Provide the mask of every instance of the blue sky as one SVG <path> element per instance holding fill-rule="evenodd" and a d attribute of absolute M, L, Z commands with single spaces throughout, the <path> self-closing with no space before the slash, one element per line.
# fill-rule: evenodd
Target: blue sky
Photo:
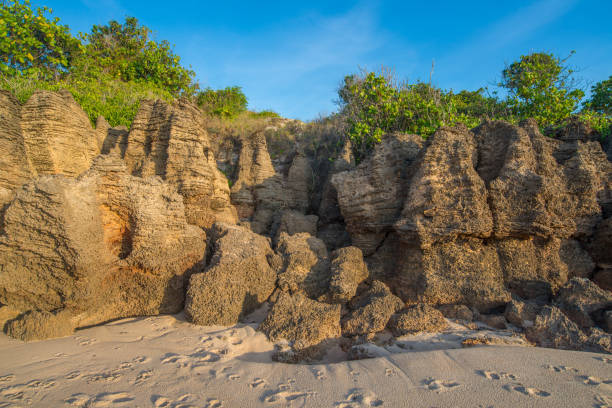
<path fill-rule="evenodd" d="M 93 24 L 104 24 L 112 19 L 123 21 L 125 16 L 134 16 L 154 31 L 157 39 L 170 41 L 185 65 L 191 65 L 201 85 L 219 88 L 235 85 L 242 86 L 252 110 L 272 109 L 287 117 L 309 120 L 336 110 L 336 91 L 343 77 L 360 69 L 379 70 L 381 66 L 392 68 L 399 77 L 410 81 L 427 80 L 434 59 L 433 83 L 447 90 L 476 89 L 495 84 L 505 64 L 531 51 L 550 51 L 565 57 L 573 50 L 577 52 L 568 62 L 579 69 L 585 87 L 612 75 L 612 0 L 460 1 L 391 1 L 343 2 L 315 1 L 301 2 L 205 1 L 73 0 L 34 0 L 33 4 L 50 6 L 63 23 L 69 25 L 73 32 L 88 31 Z"/>

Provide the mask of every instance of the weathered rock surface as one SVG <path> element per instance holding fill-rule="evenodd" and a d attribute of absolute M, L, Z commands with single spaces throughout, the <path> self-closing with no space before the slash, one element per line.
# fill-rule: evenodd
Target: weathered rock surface
<path fill-rule="evenodd" d="M 563 287 L 559 291 L 555 299 L 555 304 L 572 320 L 581 328 L 588 328 L 595 325 L 592 315 L 601 310 L 612 309 L 612 292 L 602 289 L 590 280 L 583 278 L 573 278 Z"/>
<path fill-rule="evenodd" d="M 310 299 L 299 293 L 291 294 L 282 291 L 278 299 L 271 308 L 266 318 L 260 325 L 258 330 L 266 334 L 271 341 L 286 340 L 290 342 L 292 359 L 285 358 L 285 362 L 295 362 L 319 357 L 323 353 L 322 344 L 325 340 L 340 337 L 340 316 L 341 306 L 322 303 Z"/>
<path fill-rule="evenodd" d="M 368 278 L 368 271 L 367 266 L 363 260 L 363 256 L 361 250 L 356 247 L 346 247 L 337 250 L 332 253 L 331 270 L 329 286 L 329 301 L 336 303 L 345 303 L 352 299 L 356 294 L 358 285 Z"/>
<path fill-rule="evenodd" d="M 189 223 L 208 228 L 216 221 L 234 223 L 237 219 L 236 211 L 230 202 L 228 179 L 217 169 L 214 156 L 204 124 L 202 113 L 196 106 L 184 100 L 179 100 L 171 104 L 160 100 L 154 101 L 146 100 L 141 102 L 140 108 L 132 124 L 127 140 L 124 157 L 127 167 L 132 174 L 143 177 L 158 176 L 175 186 L 183 197 L 187 219 Z"/>
<path fill-rule="evenodd" d="M 542 307 L 532 302 L 525 302 L 518 299 L 514 299 L 509 303 L 507 304 L 504 315 L 508 322 L 512 323 L 516 326 L 525 328 L 531 326 L 535 320 L 541 308 Z"/>
<path fill-rule="evenodd" d="M 65 91 L 56 92 L 36 91 L 23 106 L 7 91 L 0 91 L 0 170 L 0 207 L 11 199 L 15 190 L 28 181 L 42 175 L 61 174 L 75 177 L 90 168 L 93 160 L 100 152 L 107 129 L 93 129 L 87 115 L 75 101 L 69 92 Z"/>
<path fill-rule="evenodd" d="M 211 240 L 213 247 L 213 255 L 209 265 L 205 271 L 191 275 L 185 303 L 185 313 L 188 320 L 199 325 L 232 325 L 238 323 L 240 319 L 260 306 L 273 292 L 278 272 L 270 265 L 271 259 L 274 255 L 268 239 L 239 226 L 221 223 L 215 223 L 211 231 Z"/>
<path fill-rule="evenodd" d="M 401 210 L 408 181 L 410 176 L 407 171 L 410 164 L 415 159 L 423 144 L 421 136 L 401 134 L 392 134 L 385 137 L 383 143 L 377 145 L 372 155 L 354 170 L 337 173 L 332 178 L 332 183 L 337 191 L 337 199 L 353 244 L 361 249 L 366 256 L 371 255 L 382 242 L 387 234 L 392 228 Z"/>
<path fill-rule="evenodd" d="M 597 141 L 582 137 L 547 138 L 541 135 L 533 121 L 526 121 L 518 127 L 501 122 L 488 122 L 471 131 L 463 127 L 439 129 L 421 148 L 422 142 L 414 140 L 414 151 L 402 150 L 396 136 L 385 138 L 370 157 L 354 170 L 335 174 L 333 181 L 338 193 L 338 202 L 354 245 L 363 248 L 372 277 L 384 280 L 402 300 L 412 303 L 422 302 L 435 305 L 464 304 L 484 312 L 506 305 L 512 292 L 522 298 L 547 302 L 572 277 L 591 277 L 596 267 L 606 269 L 609 244 L 606 224 L 601 222 L 612 209 L 612 167 Z"/>
<path fill-rule="evenodd" d="M 444 317 L 451 319 L 456 319 L 468 321 L 472 321 L 474 317 L 472 312 L 467 306 L 463 305 L 442 305 L 437 307 Z"/>
<path fill-rule="evenodd" d="M 291 293 L 301 293 L 313 299 L 317 299 L 325 294 L 329 285 L 330 275 L 330 265 L 326 246 L 321 240 L 306 233 L 300 233 L 292 235 L 282 232 L 277 247 L 277 253 L 283 257 L 283 269 L 279 272 L 277 285 L 282 290 Z"/>
<path fill-rule="evenodd" d="M 12 320 L 6 325 L 5 330 L 9 336 L 26 341 L 43 340 L 49 338 L 68 336 L 74 332 L 75 326 L 74 322 L 70 313 L 64 310 L 56 313 L 45 311 L 29 311 L 19 318 Z"/>
<path fill-rule="evenodd" d="M 289 235 L 293 235 L 299 233 L 307 233 L 314 237 L 317 237 L 317 228 L 318 216 L 314 215 L 305 215 L 299 211 L 288 210 L 281 213 L 278 227 L 275 234 L 276 242 L 280 237 L 281 233 L 286 233 Z"/>
<path fill-rule="evenodd" d="M 353 310 L 342 320 L 342 334 L 349 337 L 353 336 L 366 335 L 384 330 L 392 315 L 404 306 L 402 301 L 391 293 L 388 287 L 383 283 L 379 281 L 373 281 L 371 287 L 356 298 L 352 300 L 350 305 Z"/>
<path fill-rule="evenodd" d="M 392 316 L 389 323 L 389 327 L 395 336 L 401 336 L 406 334 L 410 334 L 422 332 L 437 332 L 445 330 L 449 325 L 440 311 L 426 304 L 421 303 L 409 307 Z"/>
<path fill-rule="evenodd" d="M 558 308 L 553 306 L 544 306 L 537 316 L 533 326 L 526 328 L 526 333 L 527 339 L 534 342 L 543 347 L 564 349 L 571 350 L 580 350 L 598 352 L 612 352 L 609 346 L 609 339 L 607 340 L 608 346 L 606 346 L 606 335 L 600 332 L 596 332 L 591 337 L 586 334 Z"/>
<path fill-rule="evenodd" d="M 45 176 L 20 188 L 5 212 L 3 234 L 0 238 L 0 302 L 21 311 L 48 312 L 62 310 L 73 315 L 72 327 L 90 325 L 121 317 L 178 312 L 183 306 L 185 274 L 201 267 L 205 251 L 205 234 L 197 227 L 187 225 L 181 198 L 170 186 L 157 179 L 143 179 L 129 176 L 119 157 L 99 156 L 90 170 L 76 179 L 59 176 Z M 27 338 L 27 327 L 37 328 L 38 323 L 26 322 L 22 325 L 15 323 L 12 327 L 23 327 L 25 331 L 14 330 Z M 49 316 L 43 313 L 32 313 L 28 319 L 32 320 L 37 316 L 47 322 Z"/>

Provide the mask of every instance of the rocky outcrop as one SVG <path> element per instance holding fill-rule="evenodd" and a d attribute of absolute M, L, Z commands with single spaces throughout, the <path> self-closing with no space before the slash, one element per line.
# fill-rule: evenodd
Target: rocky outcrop
<path fill-rule="evenodd" d="M 371 287 L 363 293 L 351 301 L 350 306 L 353 310 L 344 317 L 342 321 L 342 334 L 348 337 L 373 334 L 384 330 L 392 315 L 403 307 L 403 302 L 397 297 L 393 295 L 385 284 L 379 281 L 373 281 Z"/>
<path fill-rule="evenodd" d="M 602 219 L 609 214 L 612 201 L 612 167 L 597 141 L 580 137 L 548 138 L 541 135 L 532 120 L 517 126 L 501 122 L 488 122 L 471 131 L 464 127 L 441 128 L 424 144 L 417 138 L 400 136 L 412 143 L 412 150 L 396 136 L 387 136 L 367 160 L 353 170 L 336 174 L 332 180 L 338 192 L 338 202 L 353 243 L 363 250 L 372 276 L 385 282 L 406 302 L 439 305 L 463 304 L 486 312 L 503 306 L 510 301 L 512 293 L 523 298 L 547 302 L 572 277 L 590 277 L 596 267 L 606 269 L 608 234 Z"/>
<path fill-rule="evenodd" d="M 185 275 L 201 267 L 205 250 L 205 234 L 197 227 L 187 225 L 181 197 L 169 186 L 158 179 L 143 179 L 130 176 L 119 158 L 111 156 L 99 156 L 90 170 L 75 179 L 62 176 L 44 176 L 21 187 L 5 212 L 3 234 L 0 238 L 0 302 L 23 312 L 33 311 L 20 317 L 23 322 L 13 322 L 11 332 L 28 339 L 28 330 L 44 326 L 59 319 L 57 312 L 62 311 L 62 320 L 70 316 L 70 327 L 86 326 L 121 317 L 178 312 L 183 306 Z M 44 312 L 54 312 L 54 317 Z"/>
<path fill-rule="evenodd" d="M 395 336 L 400 336 L 408 334 L 423 332 L 437 332 L 445 330 L 449 325 L 440 311 L 426 304 L 421 303 L 407 308 L 392 316 L 389 326 Z"/>
<path fill-rule="evenodd" d="M 233 223 L 237 221 L 236 209 L 230 203 L 228 180 L 218 169 L 206 130 L 202 113 L 196 106 L 184 100 L 179 100 L 171 104 L 160 100 L 154 101 L 146 100 L 141 102 L 140 108 L 132 124 L 125 147 L 124 160 L 131 174 L 143 177 L 158 176 L 176 188 L 183 198 L 187 219 L 189 223 L 208 228 L 216 221 Z"/>
<path fill-rule="evenodd" d="M 299 293 L 291 295 L 283 291 L 265 319 L 261 324 L 258 329 L 267 335 L 270 340 L 275 341 L 284 339 L 290 342 L 291 349 L 286 351 L 283 360 L 287 362 L 294 362 L 318 358 L 324 351 L 320 346 L 328 339 L 340 337 L 340 315 L 341 309 L 340 305 L 330 305 L 312 300 Z"/>
<path fill-rule="evenodd" d="M 341 172 L 333 175 L 331 181 L 337 192 L 337 199 L 353 244 L 361 249 L 366 256 L 372 254 L 383 241 L 387 233 L 391 230 L 402 208 L 405 192 L 409 179 L 408 168 L 419 152 L 423 144 L 422 138 L 416 135 L 396 134 L 386 135 L 382 143 L 377 145 L 371 156 L 352 171 Z"/>
<path fill-rule="evenodd" d="M 185 313 L 188 320 L 199 325 L 232 325 L 238 323 L 240 319 L 256 309 L 273 293 L 278 272 L 272 267 L 274 254 L 270 246 L 269 239 L 254 233 L 243 227 L 221 223 L 215 223 L 211 231 L 211 240 L 213 247 L 213 256 L 205 272 L 193 274 L 190 279 L 185 304 Z"/>
<path fill-rule="evenodd" d="M 599 313 L 612 308 L 612 293 L 599 287 L 590 280 L 583 278 L 573 278 L 563 287 L 559 291 L 555 299 L 555 304 L 573 321 L 581 328 L 589 328 L 596 325 L 592 317 Z"/>
<path fill-rule="evenodd" d="M 507 321 L 518 327 L 527 327 L 532 326 L 542 306 L 532 302 L 525 302 L 519 299 L 513 299 L 506 307 L 504 315 Z"/>
<path fill-rule="evenodd" d="M 292 293 L 301 293 L 313 299 L 317 299 L 325 294 L 329 285 L 330 275 L 330 267 L 327 250 L 325 245 L 321 240 L 306 233 L 300 233 L 292 235 L 282 232 L 277 247 L 277 251 L 282 257 L 284 261 L 282 269 L 278 275 L 278 280 L 277 284 L 280 289 Z"/>
<path fill-rule="evenodd" d="M 281 213 L 279 223 L 274 234 L 275 240 L 277 243 L 282 233 L 286 233 L 289 235 L 293 235 L 299 233 L 307 233 L 314 237 L 317 237 L 317 227 L 318 217 L 315 215 L 305 215 L 301 212 L 290 210 L 286 210 Z"/>
<path fill-rule="evenodd" d="M 356 247 L 346 247 L 337 250 L 332 253 L 331 269 L 329 285 L 329 301 L 336 303 L 345 303 L 351 300 L 355 296 L 359 284 L 368 279 L 368 270 L 363 258 L 361 250 Z"/>
<path fill-rule="evenodd" d="M 8 91 L 0 91 L 0 170 L 0 207 L 11 199 L 15 190 L 25 183 L 39 176 L 57 174 L 77 176 L 91 167 L 93 158 L 99 154 L 107 129 L 94 129 L 87 115 L 75 101 L 69 92 L 65 91 L 56 92 L 36 91 L 23 106 Z"/>
<path fill-rule="evenodd" d="M 612 349 L 610 346 L 610 336 L 600 331 L 595 331 L 588 335 L 584 332 L 559 309 L 553 306 L 544 306 L 537 316 L 533 326 L 527 328 L 526 333 L 527 339 L 536 343 L 542 347 L 599 352 L 611 353 Z"/>

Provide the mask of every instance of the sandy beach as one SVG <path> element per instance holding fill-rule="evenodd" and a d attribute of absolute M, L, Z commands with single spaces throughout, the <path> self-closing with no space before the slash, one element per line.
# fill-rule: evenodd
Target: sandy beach
<path fill-rule="evenodd" d="M 343 362 L 341 352 L 332 352 L 322 364 L 304 365 L 283 364 L 270 360 L 274 345 L 262 334 L 255 331 L 256 324 L 245 324 L 232 327 L 201 327 L 185 322 L 182 315 L 126 319 L 82 330 L 69 337 L 29 343 L 0 336 L 0 407 L 34 406 L 39 407 L 165 407 L 169 408 L 206 407 L 377 407 L 612 407 L 612 357 L 603 354 L 557 350 L 522 346 L 485 346 L 461 348 L 458 342 L 453 342 L 453 329 L 437 336 L 406 337 L 403 341 L 417 351 L 380 348 L 383 357 Z"/>

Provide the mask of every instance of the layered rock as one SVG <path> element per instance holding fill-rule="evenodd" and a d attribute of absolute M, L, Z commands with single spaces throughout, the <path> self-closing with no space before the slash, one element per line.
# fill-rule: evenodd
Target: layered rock
<path fill-rule="evenodd" d="M 299 293 L 291 295 L 283 291 L 258 329 L 263 332 L 273 341 L 286 340 L 290 342 L 291 349 L 286 351 L 283 360 L 287 362 L 295 362 L 320 357 L 324 351 L 321 347 L 326 340 L 340 337 L 340 315 L 341 309 L 340 305 L 330 305 L 312 300 Z"/>
<path fill-rule="evenodd" d="M 595 325 L 593 318 L 598 312 L 612 309 L 612 293 L 606 290 L 599 288 L 596 284 L 585 278 L 573 278 L 563 287 L 559 291 L 555 299 L 555 304 L 573 321 L 581 328 L 589 328 Z"/>
<path fill-rule="evenodd" d="M 140 108 L 132 124 L 125 148 L 124 158 L 129 171 L 133 174 L 141 177 L 158 176 L 170 184 L 174 185 L 184 200 L 186 216 L 189 223 L 208 228 L 215 222 L 237 222 L 236 210 L 230 203 L 228 180 L 218 169 L 206 130 L 202 113 L 196 106 L 184 100 L 178 100 L 170 105 L 160 100 L 154 101 L 146 100 L 141 103 Z"/>
<path fill-rule="evenodd" d="M 397 139 L 386 137 L 368 159 L 354 170 L 337 174 L 332 178 L 338 193 L 338 202 L 354 244 L 364 250 L 372 277 L 386 281 L 394 292 L 407 302 L 440 305 L 464 304 L 485 311 L 506 305 L 512 292 L 522 298 L 548 301 L 571 277 L 590 277 L 597 265 L 605 271 L 609 238 L 601 219 L 609 213 L 612 200 L 612 168 L 598 142 L 585 138 L 566 137 L 556 140 L 542 136 L 533 121 L 527 121 L 518 127 L 501 122 L 487 122 L 471 132 L 466 127 L 440 128 L 420 150 L 420 142 L 414 141 L 415 149 L 402 152 Z M 602 272 L 600 280 L 605 281 L 606 272 Z M 589 252 L 596 256 L 595 263 Z"/>
<path fill-rule="evenodd" d="M 121 317 L 178 312 L 183 306 L 185 274 L 202 267 L 206 235 L 197 227 L 187 225 L 181 197 L 168 185 L 157 179 L 143 179 L 130 176 L 119 158 L 111 156 L 99 156 L 90 170 L 76 179 L 59 176 L 45 176 L 20 188 L 4 215 L 4 233 L 0 238 L 0 302 L 23 312 L 34 311 L 21 317 L 25 320 L 41 318 L 39 323 L 28 322 L 14 323 L 12 332 L 28 339 L 27 329 L 61 318 L 43 313 L 62 311 L 61 319 L 71 319 L 67 327 L 86 326 Z"/>
<path fill-rule="evenodd" d="M 341 172 L 333 175 L 331 181 L 337 192 L 337 199 L 353 244 L 361 249 L 366 256 L 372 254 L 383 241 L 386 235 L 392 228 L 402 207 L 409 176 L 407 169 L 411 162 L 415 159 L 423 144 L 422 138 L 416 135 L 396 134 L 386 135 L 382 143 L 377 145 L 371 156 L 352 171 Z"/>
<path fill-rule="evenodd" d="M 12 198 L 14 190 L 30 180 L 42 175 L 61 174 L 75 177 L 91 167 L 93 158 L 99 154 L 106 134 L 106 128 L 94 129 L 87 115 L 75 101 L 69 92 L 65 91 L 56 92 L 36 91 L 23 106 L 8 91 L 0 91 L 0 170 L 0 208 Z"/>
<path fill-rule="evenodd" d="M 426 304 L 421 303 L 407 308 L 392 316 L 389 326 L 394 335 L 399 336 L 407 334 L 423 332 L 437 332 L 445 330 L 449 325 L 440 311 Z"/>
<path fill-rule="evenodd" d="M 270 246 L 269 239 L 254 233 L 243 227 L 221 223 L 215 223 L 211 231 L 211 241 L 213 245 L 213 256 L 205 272 L 193 274 L 190 279 L 185 305 L 185 313 L 188 320 L 199 325 L 232 325 L 238 323 L 240 319 L 260 306 L 272 293 L 275 287 L 277 272 L 271 265 L 274 254 Z"/>
<path fill-rule="evenodd" d="M 347 247 L 336 250 L 332 255 L 329 286 L 329 301 L 336 303 L 345 303 L 351 300 L 356 294 L 358 286 L 368 278 L 368 270 L 363 258 L 361 250 L 356 247 Z"/>

